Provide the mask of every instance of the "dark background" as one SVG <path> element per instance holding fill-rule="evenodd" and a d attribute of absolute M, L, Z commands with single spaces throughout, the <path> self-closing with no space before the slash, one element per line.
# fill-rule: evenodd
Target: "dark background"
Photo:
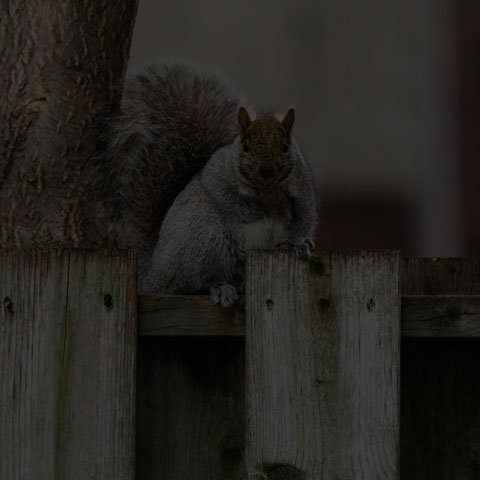
<path fill-rule="evenodd" d="M 321 207 L 321 221 L 317 242 L 321 248 L 401 248 L 405 256 L 471 256 L 480 254 L 480 213 L 477 207 L 480 195 L 480 142 L 478 134 L 480 95 L 480 3 L 473 1 L 451 0 L 428 0 L 341 2 L 337 0 L 294 0 L 226 2 L 219 0 L 168 0 L 161 2 L 142 0 L 139 5 L 129 67 L 130 72 L 151 61 L 168 57 L 181 57 L 217 68 L 225 73 L 236 87 L 246 93 L 253 106 L 282 112 L 292 103 L 297 109 L 296 133 L 314 169 Z"/>

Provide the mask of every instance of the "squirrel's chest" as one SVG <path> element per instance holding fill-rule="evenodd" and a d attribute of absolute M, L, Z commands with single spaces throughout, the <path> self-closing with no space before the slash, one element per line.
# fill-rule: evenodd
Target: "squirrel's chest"
<path fill-rule="evenodd" d="M 240 225 L 240 242 L 242 250 L 255 249 L 273 249 L 277 245 L 287 239 L 287 227 L 285 221 L 275 218 L 265 218 L 263 219 L 248 223 L 244 223 Z"/>
<path fill-rule="evenodd" d="M 272 218 L 279 219 L 284 218 L 287 214 L 290 204 L 289 200 L 286 195 L 281 189 L 276 189 L 271 191 L 257 191 L 255 199 L 262 208 L 267 216 Z"/>

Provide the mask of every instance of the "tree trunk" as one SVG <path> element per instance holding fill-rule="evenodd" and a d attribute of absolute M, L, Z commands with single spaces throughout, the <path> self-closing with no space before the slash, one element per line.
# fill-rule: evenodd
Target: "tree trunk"
<path fill-rule="evenodd" d="M 92 126 L 96 114 L 102 109 L 114 110 L 118 104 L 121 92 L 117 87 L 123 83 L 136 13 L 138 0 L 0 0 L 0 166 L 0 246 L 7 247 L 35 246 L 48 247 L 109 246 L 104 233 L 94 215 L 95 207 L 83 173 L 93 154 L 98 134 Z"/>

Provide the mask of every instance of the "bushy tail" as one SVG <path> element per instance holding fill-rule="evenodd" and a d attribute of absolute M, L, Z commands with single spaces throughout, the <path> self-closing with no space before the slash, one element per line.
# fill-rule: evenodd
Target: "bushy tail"
<path fill-rule="evenodd" d="M 115 227 L 116 235 L 126 235 L 122 246 L 136 247 L 143 251 L 153 248 L 162 220 L 175 197 L 217 149 L 232 142 L 238 132 L 236 119 L 240 97 L 220 75 L 187 64 L 170 62 L 148 67 L 142 72 L 127 79 L 120 109 L 105 125 L 102 161 L 102 196 L 105 200 L 106 211 Z"/>

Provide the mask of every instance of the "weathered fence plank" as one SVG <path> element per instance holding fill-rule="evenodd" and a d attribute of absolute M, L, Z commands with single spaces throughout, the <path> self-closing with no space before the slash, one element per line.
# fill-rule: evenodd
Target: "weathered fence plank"
<path fill-rule="evenodd" d="M 406 480 L 476 480 L 480 478 L 480 345 L 478 341 L 424 341 L 414 340 L 404 342 L 402 353 L 402 478 Z"/>
<path fill-rule="evenodd" d="M 61 379 L 65 338 L 64 319 L 66 310 L 68 278 L 68 255 L 58 255 L 51 251 L 22 254 L 18 251 L 0 250 L 0 329 L 0 478 L 15 480 L 31 478 L 47 479 L 55 478 L 56 466 L 55 447 L 57 439 L 58 417 L 57 405 L 61 396 Z"/>
<path fill-rule="evenodd" d="M 402 453 L 402 479 L 409 480 L 435 479 L 440 480 L 476 480 L 480 477 L 480 343 L 478 339 L 463 341 L 434 341 L 407 337 L 403 343 L 402 352 Z M 402 295 L 448 295 L 455 296 L 456 309 L 462 295 L 480 295 L 480 258 L 468 259 L 405 259 L 403 265 Z M 464 323 L 461 330 L 465 331 L 465 317 L 459 324 Z M 471 312 L 474 305 L 465 305 Z"/>
<path fill-rule="evenodd" d="M 248 257 L 246 302 L 247 428 L 246 462 L 249 479 L 267 479 L 291 478 L 295 480 L 362 479 L 397 479 L 399 474 L 399 356 L 400 332 L 399 253 L 335 252 L 321 255 L 309 263 L 303 262 L 285 253 L 251 252 Z"/>
<path fill-rule="evenodd" d="M 0 298 L 4 301 L 0 316 L 0 452 L 0 477 L 11 480 L 64 478 L 73 479 L 98 478 L 132 479 L 134 474 L 134 431 L 136 332 L 136 256 L 129 252 L 89 251 L 17 251 L 1 250 L 0 255 Z"/>
<path fill-rule="evenodd" d="M 476 295 L 480 294 L 480 258 L 405 258 L 402 263 L 402 295 Z"/>
<path fill-rule="evenodd" d="M 245 440 L 244 395 L 244 340 L 202 338 L 196 339 L 146 338 L 139 342 L 137 441 L 137 479 L 142 480 L 236 480 L 242 471 Z"/>

